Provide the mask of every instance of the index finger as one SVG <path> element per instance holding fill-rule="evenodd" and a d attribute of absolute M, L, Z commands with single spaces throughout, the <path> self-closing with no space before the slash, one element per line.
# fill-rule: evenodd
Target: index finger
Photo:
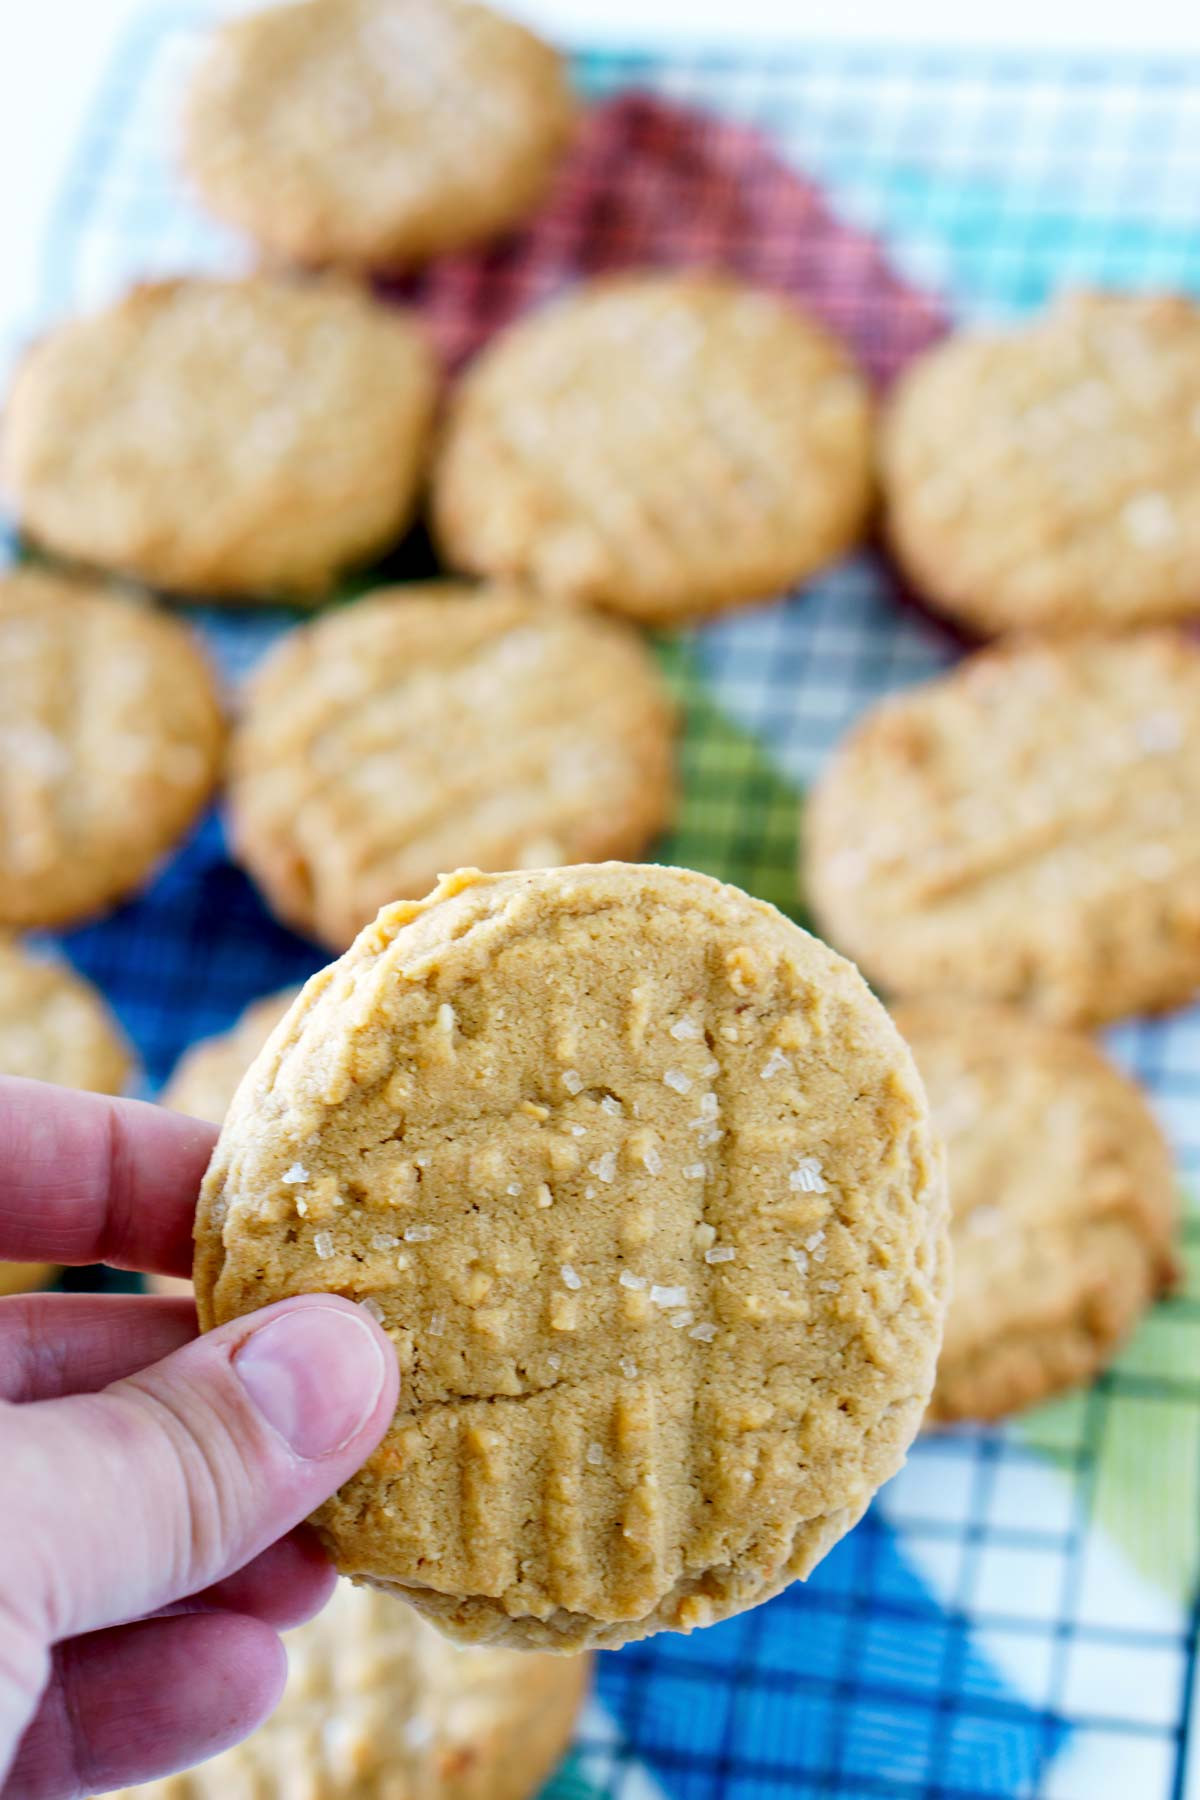
<path fill-rule="evenodd" d="M 190 1273 L 192 1221 L 198 1190 L 217 1135 L 214 1127 L 149 1104 L 104 1097 L 11 1077 L 0 1079 L 0 1258 L 73 1264 L 101 1261 L 122 1268 L 179 1274 Z"/>

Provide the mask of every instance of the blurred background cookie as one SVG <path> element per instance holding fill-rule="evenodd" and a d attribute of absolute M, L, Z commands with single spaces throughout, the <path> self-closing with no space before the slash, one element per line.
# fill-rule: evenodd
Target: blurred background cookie
<path fill-rule="evenodd" d="M 246 1741 L 189 1772 L 125 1791 L 125 1800 L 282 1800 L 532 1800 L 568 1747 L 590 1674 L 589 1660 L 454 1647 L 401 1602 L 342 1582 L 322 1615 L 286 1636 L 289 1673 L 284 1695 L 275 1713 Z"/>
<path fill-rule="evenodd" d="M 160 1097 L 161 1103 L 173 1110 L 219 1125 L 223 1120 L 239 1081 L 299 992 L 298 987 L 265 997 L 251 1004 L 228 1031 L 192 1045 L 179 1060 Z"/>
<path fill-rule="evenodd" d="M 181 623 L 146 604 L 88 583 L 64 580 L 35 570 L 18 569 L 0 574 L 0 925 L 36 926 L 70 922 L 112 904 L 142 886 L 160 857 L 190 828 L 212 791 L 222 750 L 223 724 L 212 674 L 193 636 Z"/>
<path fill-rule="evenodd" d="M 264 997 L 248 1006 L 229 1030 L 196 1043 L 183 1053 L 158 1100 L 172 1110 L 216 1124 L 221 1124 L 242 1077 L 300 990 L 296 987 Z M 191 1280 L 152 1273 L 144 1278 L 149 1291 L 171 1295 L 192 1295 Z"/>
<path fill-rule="evenodd" d="M 463 865 L 504 869 L 639 856 L 668 820 L 673 800 L 673 710 L 647 647 L 620 623 L 545 605 L 514 589 L 469 589 L 449 583 L 383 590 L 290 635 L 251 679 L 231 755 L 231 821 L 236 850 L 281 918 L 336 948 L 343 948 L 385 902 L 426 894 L 442 871 Z"/>
<path fill-rule="evenodd" d="M 1094 293 L 1059 301 L 1044 315 L 1007 333 L 959 335 L 921 357 L 902 379 L 883 421 L 881 458 L 890 540 L 914 583 L 932 602 L 973 630 L 987 635 L 1018 628 L 1116 627 L 1200 615 L 1200 308 L 1185 298 Z"/>
<path fill-rule="evenodd" d="M 1200 985 L 1200 648 L 1182 635 L 1161 631 L 1047 643 L 1016 643 L 977 654 L 944 675 L 876 705 L 838 748 L 809 797 L 805 815 L 808 890 L 829 937 L 895 995 L 943 993 L 1021 1003 L 1057 1022 L 1084 1024 L 1184 1004 Z"/>
<path fill-rule="evenodd" d="M 914 1001 L 895 1010 L 896 1024 L 912 1048 L 948 1152 L 954 1274 L 952 1296 L 930 1417 L 994 1419 L 1095 1375 L 1109 1360 L 1171 1273 L 1171 1237 L 1177 1209 L 1174 1174 L 1166 1141 L 1142 1093 L 1090 1041 L 1012 1010 L 947 1000 Z"/>
<path fill-rule="evenodd" d="M 216 595 L 320 595 L 344 567 L 370 557 L 398 537 L 413 511 L 438 384 L 434 357 L 417 325 L 354 287 L 337 281 L 215 280 L 196 278 L 139 286 L 109 310 L 63 324 L 33 345 L 17 368 L 0 438 L 0 470 L 26 534 L 60 557 L 129 575 L 157 587 Z"/>
<path fill-rule="evenodd" d="M 518 221 L 538 203 L 568 139 L 574 110 L 564 68 L 556 52 L 518 24 L 468 0 L 300 0 L 224 25 L 192 84 L 186 119 L 184 160 L 211 210 L 280 257 L 305 264 L 406 265 L 494 235 Z"/>
<path fill-rule="evenodd" d="M 550 594 L 577 598 L 650 621 L 671 622 L 777 594 L 850 548 L 864 529 L 871 492 L 871 409 L 866 387 L 843 346 L 791 302 L 724 276 L 652 273 L 604 279 L 587 284 L 499 336 L 470 367 L 453 397 L 435 465 L 433 511 L 440 544 L 452 565 L 478 573 L 524 576 Z"/>
<path fill-rule="evenodd" d="M 99 991 L 62 961 L 30 953 L 0 933 L 0 1074 L 33 1079 L 105 1094 L 120 1094 L 130 1071 L 132 1057 L 120 1028 Z"/>
<path fill-rule="evenodd" d="M 131 1056 L 123 1034 L 99 992 L 62 962 L 28 952 L 0 933 L 0 1075 L 33 1079 L 108 1094 L 121 1093 L 130 1072 Z M 0 1261 L 0 1296 L 44 1285 L 55 1272 L 51 1266 Z"/>

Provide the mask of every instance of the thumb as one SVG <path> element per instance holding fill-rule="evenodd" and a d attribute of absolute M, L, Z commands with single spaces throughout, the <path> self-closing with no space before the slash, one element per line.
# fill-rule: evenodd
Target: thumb
<path fill-rule="evenodd" d="M 238 1568 L 298 1523 L 356 1470 L 379 1442 L 394 1412 L 398 1381 L 394 1352 L 384 1333 L 359 1307 L 325 1294 L 291 1299 L 220 1328 L 103 1393 L 4 1409 L 0 1504 L 8 1550 L 0 1549 L 3 1594 L 26 1629 L 46 1643 L 130 1619 L 196 1592 Z"/>

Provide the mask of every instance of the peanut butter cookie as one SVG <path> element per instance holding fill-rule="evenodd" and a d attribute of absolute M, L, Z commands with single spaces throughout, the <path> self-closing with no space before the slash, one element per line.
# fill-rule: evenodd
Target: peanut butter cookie
<path fill-rule="evenodd" d="M 192 1045 L 181 1057 L 159 1099 L 171 1109 L 218 1125 L 222 1122 L 241 1079 L 300 991 L 290 989 L 265 997 L 251 1004 L 228 1031 Z"/>
<path fill-rule="evenodd" d="M 1045 315 L 1009 333 L 964 333 L 924 354 L 902 379 L 883 421 L 882 466 L 891 541 L 915 584 L 938 606 L 976 632 L 991 634 L 1021 628 L 1065 630 L 1162 622 L 1200 614 L 1200 308 L 1185 298 L 1087 293 L 1056 303 Z"/>
<path fill-rule="evenodd" d="M 120 1094 L 131 1067 L 130 1052 L 120 1028 L 98 990 L 62 962 L 31 954 L 0 934 L 0 1073 L 106 1094 Z"/>
<path fill-rule="evenodd" d="M 366 1304 L 393 1338 L 403 1376 L 400 1407 L 381 1448 L 316 1518 L 342 1571 L 403 1596 L 455 1638 L 569 1650 L 695 1627 L 745 1609 L 808 1573 L 900 1464 L 929 1398 L 944 1306 L 946 1225 L 941 1159 L 908 1050 L 853 968 L 771 908 L 693 871 L 611 864 L 492 876 L 460 871 L 423 902 L 388 907 L 342 960 L 312 979 L 233 1103 L 205 1183 L 197 1219 L 195 1282 L 205 1329 L 294 1292 L 332 1290 Z"/>
<path fill-rule="evenodd" d="M 1143 1094 L 1088 1040 L 1011 1009 L 932 999 L 897 1008 L 895 1022 L 913 1050 L 947 1154 L 952 1211 L 953 1293 L 931 1410 L 931 1417 L 995 1419 L 1093 1377 L 1112 1356 L 1169 1276 L 1176 1187 L 1168 1147 Z"/>
<path fill-rule="evenodd" d="M 668 819 L 673 799 L 671 707 L 648 650 L 629 628 L 590 615 L 547 608 L 521 592 L 434 584 L 382 591 L 292 634 L 253 678 L 232 754 L 231 813 L 235 848 L 282 919 L 341 950 L 386 901 L 425 895 L 442 871 L 468 862 L 491 870 L 640 855 Z"/>
<path fill-rule="evenodd" d="M 434 471 L 435 526 L 450 563 L 476 573 L 527 577 L 552 596 L 570 596 L 648 621 L 669 622 L 776 595 L 849 549 L 864 529 L 871 491 L 871 410 L 866 385 L 841 345 L 790 302 L 720 275 L 646 274 L 595 280 L 503 333 L 470 367 L 452 401 Z"/>
<path fill-rule="evenodd" d="M 223 25 L 194 81 L 187 110 L 184 158 L 208 206 L 278 257 L 307 264 L 406 265 L 491 237 L 520 220 L 538 203 L 569 137 L 574 109 L 561 60 L 551 48 L 507 17 L 465 0 L 300 0 Z"/>
<path fill-rule="evenodd" d="M 466 1650 L 454 1647 L 397 1601 L 342 1583 L 321 1616 L 287 1636 L 289 1679 L 278 1710 L 249 1739 L 194 1770 L 125 1791 L 125 1800 L 226 1800 L 251 1793 L 258 1800 L 528 1800 L 536 1794 L 566 1749 L 590 1674 L 587 1658 L 522 1657 L 505 1650 Z"/>
<path fill-rule="evenodd" d="M 127 575 L 164 589 L 213 595 L 319 597 L 345 567 L 368 559 L 396 539 L 412 517 L 438 385 L 434 359 L 419 329 L 399 312 L 347 283 L 287 281 L 260 276 L 238 282 L 195 278 L 144 285 L 105 312 L 68 322 L 34 344 L 18 367 L 0 442 L 0 472 L 26 534 L 60 557 Z"/>
<path fill-rule="evenodd" d="M 161 856 L 191 827 L 212 791 L 222 750 L 223 725 L 212 673 L 186 627 L 153 608 L 90 584 L 63 580 L 31 569 L 0 573 L 0 926 L 43 926 L 73 921 L 110 905 L 142 886 Z"/>
<path fill-rule="evenodd" d="M 975 655 L 948 673 L 877 705 L 840 746 L 809 798 L 805 817 L 808 890 L 828 937 L 895 995 L 942 994 L 1019 1003 L 1060 1024 L 1086 1024 L 1183 1004 L 1200 988 L 1200 649 L 1181 635 L 1162 631 L 1048 643 L 1015 643 Z"/>

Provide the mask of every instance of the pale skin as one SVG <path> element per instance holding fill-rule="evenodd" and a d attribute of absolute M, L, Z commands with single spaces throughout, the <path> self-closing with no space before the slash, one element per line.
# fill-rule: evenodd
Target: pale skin
<path fill-rule="evenodd" d="M 198 1338 L 194 1307 L 186 1300 L 55 1294 L 0 1299 L 0 1793 L 4 1800 L 66 1800 L 136 1783 L 200 1760 L 248 1734 L 274 1706 L 283 1685 L 286 1659 L 277 1633 L 317 1612 L 332 1590 L 334 1575 L 318 1543 L 300 1522 L 364 1461 L 382 1437 L 396 1404 L 397 1370 L 389 1340 L 359 1308 L 328 1294 L 297 1297 Z M 213 1128 L 149 1106 L 0 1078 L 0 1258 L 188 1274 L 193 1208 L 215 1135 Z"/>

